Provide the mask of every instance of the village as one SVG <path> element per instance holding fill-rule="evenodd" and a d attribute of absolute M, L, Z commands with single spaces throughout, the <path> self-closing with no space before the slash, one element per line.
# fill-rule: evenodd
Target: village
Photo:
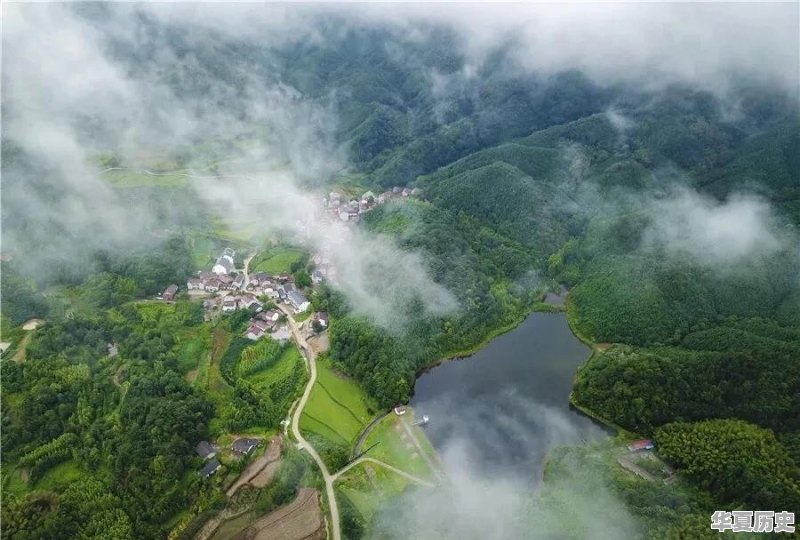
<path fill-rule="evenodd" d="M 185 295 L 202 303 L 204 321 L 213 321 L 244 310 L 250 314 L 242 337 L 255 342 L 267 338 L 283 345 L 294 339 L 300 347 L 308 347 L 305 340 L 325 332 L 330 324 L 327 311 L 314 311 L 309 296 L 323 282 L 337 283 L 337 269 L 326 252 L 315 252 L 304 261 L 305 279 L 300 279 L 297 272 L 281 272 L 251 271 L 250 263 L 256 255 L 253 251 L 244 258 L 231 247 L 225 247 L 207 268 L 199 271 L 185 282 Z M 393 200 L 400 202 L 421 197 L 421 190 L 395 187 L 376 196 L 369 190 L 359 198 L 349 200 L 342 192 L 334 191 L 322 199 L 323 219 L 330 223 L 344 222 L 348 227 L 357 224 L 362 216 L 380 205 Z M 247 460 L 264 441 L 261 437 L 236 436 L 230 443 L 201 440 L 194 449 L 203 462 L 197 474 L 206 479 L 217 475 L 223 464 Z M 225 490 L 231 497 L 237 487 L 249 483 L 256 486 L 261 480 L 268 482 L 277 465 L 282 438 L 279 434 L 269 442 L 267 453 L 251 462 L 234 483 Z M 157 297 L 164 302 L 174 302 L 182 288 L 172 283 Z M 405 407 L 400 406 L 393 412 L 399 417 L 405 414 Z M 415 425 L 427 423 L 429 417 L 423 416 Z"/>
<path fill-rule="evenodd" d="M 372 191 L 367 191 L 358 199 L 345 200 L 346 197 L 339 191 L 334 191 L 329 193 L 328 197 L 323 199 L 323 203 L 330 217 L 345 222 L 359 222 L 360 216 L 372 210 L 377 206 L 395 199 L 422 198 L 422 191 L 418 188 L 400 187 L 396 186 L 382 193 L 376 197 Z"/>
<path fill-rule="evenodd" d="M 244 336 L 255 341 L 267 336 L 281 343 L 288 341 L 291 336 L 284 314 L 278 306 L 283 305 L 297 315 L 305 313 L 312 305 L 303 290 L 295 284 L 294 276 L 288 272 L 272 275 L 262 271 L 249 273 L 247 267 L 237 269 L 235 263 L 236 252 L 227 246 L 217 258 L 209 270 L 201 271 L 186 282 L 186 290 L 190 296 L 203 297 L 205 320 L 212 320 L 220 315 L 240 310 L 250 310 L 253 314 Z M 347 200 L 344 194 L 334 190 L 321 200 L 328 219 L 354 224 L 358 222 L 361 216 L 378 206 L 394 199 L 402 201 L 411 198 L 419 198 L 423 195 L 419 188 L 395 187 L 376 196 L 372 191 L 366 191 L 361 197 Z M 312 256 L 313 268 L 310 274 L 312 286 L 328 281 L 336 283 L 338 274 L 325 254 L 317 253 Z M 307 335 L 325 330 L 328 326 L 328 314 L 324 312 L 312 313 L 309 325 L 301 324 Z M 158 297 L 165 301 L 174 301 L 180 287 L 173 283 Z"/>

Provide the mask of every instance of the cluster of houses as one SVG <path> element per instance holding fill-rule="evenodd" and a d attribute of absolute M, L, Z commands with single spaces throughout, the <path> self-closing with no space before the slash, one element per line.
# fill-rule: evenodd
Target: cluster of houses
<path fill-rule="evenodd" d="M 214 445 L 208 441 L 203 440 L 198 443 L 196 447 L 196 453 L 207 463 L 200 469 L 199 473 L 203 478 L 207 478 L 215 474 L 222 465 L 217 457 L 220 450 L 218 446 Z M 237 458 L 242 458 L 250 455 L 253 451 L 260 443 L 260 439 L 252 438 L 238 438 L 231 444 L 230 449 L 232 455 Z"/>
<path fill-rule="evenodd" d="M 203 291 L 209 293 L 224 292 L 204 301 L 204 307 L 207 312 L 217 309 L 226 314 L 243 308 L 255 312 L 244 335 L 249 339 L 258 340 L 268 333 L 271 338 L 281 342 L 289 341 L 291 334 L 286 325 L 279 325 L 280 312 L 272 309 L 264 311 L 264 305 L 259 298 L 267 297 L 290 306 L 296 314 L 310 309 L 311 303 L 302 291 L 295 286 L 293 275 L 286 273 L 273 276 L 265 272 L 255 272 L 248 277 L 244 272 L 234 275 L 233 250 L 227 247 L 216 260 L 210 272 L 201 272 L 187 281 L 188 291 Z M 319 268 L 313 272 L 312 281 L 316 284 L 329 277 L 333 271 L 326 259 L 315 255 L 315 263 L 319 258 Z M 314 319 L 323 329 L 328 327 L 327 313 L 314 314 Z M 166 297 L 171 288 L 162 295 Z M 178 291 L 175 285 L 173 294 Z"/>
<path fill-rule="evenodd" d="M 324 201 L 326 207 L 331 217 L 346 222 L 355 222 L 360 219 L 360 215 L 370 211 L 380 204 L 382 204 L 392 199 L 402 199 L 411 197 L 415 198 L 419 198 L 423 195 L 419 188 L 413 188 L 395 186 L 391 189 L 384 192 L 377 196 L 371 191 L 367 191 L 358 199 L 354 198 L 349 200 L 341 193 L 336 191 L 329 193 L 329 195 Z"/>
<path fill-rule="evenodd" d="M 249 325 L 245 333 L 245 337 L 252 340 L 257 340 L 261 338 L 269 332 L 271 338 L 283 344 L 290 339 L 291 335 L 287 325 L 278 325 L 281 314 L 277 310 L 260 311 L 250 320 Z"/>

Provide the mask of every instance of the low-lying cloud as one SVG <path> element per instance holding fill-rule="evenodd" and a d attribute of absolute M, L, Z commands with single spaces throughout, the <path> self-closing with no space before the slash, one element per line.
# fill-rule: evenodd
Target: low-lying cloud
<path fill-rule="evenodd" d="M 354 313 L 365 316 L 373 323 L 390 330 L 401 331 L 409 315 L 408 310 L 416 300 L 427 315 L 443 315 L 456 310 L 458 306 L 453 294 L 442 286 L 432 281 L 421 255 L 401 249 L 391 237 L 369 233 L 362 228 L 351 226 L 329 216 L 323 205 L 323 195 L 299 188 L 291 172 L 263 171 L 263 164 L 254 175 L 231 174 L 203 181 L 200 192 L 206 200 L 225 216 L 233 216 L 249 230 L 262 237 L 277 233 L 325 258 L 337 274 L 333 285 L 345 294 Z"/>
<path fill-rule="evenodd" d="M 670 255 L 686 257 L 705 266 L 722 267 L 777 252 L 784 247 L 784 241 L 777 227 L 776 219 L 769 204 L 758 196 L 743 194 L 733 194 L 725 201 L 721 202 L 686 188 L 679 188 L 668 197 L 652 201 L 647 209 L 652 222 L 643 235 L 643 246 L 663 248 Z"/>
<path fill-rule="evenodd" d="M 448 423 L 447 435 L 439 448 L 445 475 L 436 489 L 417 488 L 404 495 L 401 502 L 389 506 L 378 516 L 374 529 L 378 538 L 413 538 L 474 539 L 495 538 L 499 540 L 522 538 L 540 539 L 564 537 L 572 533 L 585 537 L 600 538 L 631 538 L 636 536 L 637 522 L 607 486 L 594 474 L 589 474 L 585 463 L 568 458 L 567 473 L 549 474 L 547 482 L 541 483 L 541 468 L 548 453 L 558 446 L 580 444 L 602 432 L 594 426 L 588 428 L 575 420 L 575 416 L 512 392 L 504 392 L 490 400 L 431 405 L 425 409 L 436 410 L 435 421 Z"/>
<path fill-rule="evenodd" d="M 342 33 L 349 28 L 382 26 L 397 29 L 407 38 L 422 40 L 447 28 L 455 33 L 466 62 L 475 68 L 493 59 L 492 54 L 505 48 L 519 69 L 546 74 L 572 69 L 580 70 L 602 84 L 631 83 L 650 89 L 660 89 L 672 83 L 686 84 L 723 94 L 743 79 L 774 85 L 796 97 L 800 86 L 800 28 L 797 24 L 800 8 L 797 3 L 618 3 L 602 2 L 598 3 L 540 3 L 507 5 L 477 4 L 458 5 L 409 3 L 364 5 L 360 4 L 276 5 L 226 4 L 197 10 L 193 4 L 150 5 L 146 9 L 172 24 L 189 24 L 242 39 L 269 39 L 279 43 L 325 39 L 318 30 L 318 23 L 338 18 Z"/>
<path fill-rule="evenodd" d="M 255 240 L 279 233 L 328 258 L 337 272 L 336 284 L 356 312 L 387 328 L 401 329 L 411 303 L 418 300 L 425 313 L 440 315 L 458 308 L 451 293 L 431 280 L 421 255 L 401 250 L 392 240 L 326 218 L 318 188 L 348 164 L 333 135 L 338 123 L 324 98 L 310 99 L 251 62 L 220 66 L 199 59 L 213 52 L 213 42 L 193 34 L 182 34 L 188 46 L 153 51 L 155 31 L 164 30 L 140 20 L 138 11 L 128 6 L 92 6 L 79 17 L 80 6 L 54 5 L 16 5 L 4 8 L 4 141 L 19 149 L 19 164 L 4 150 L 4 251 L 14 253 L 33 274 L 52 275 L 47 269 L 82 263 L 98 248 L 123 253 L 133 245 L 155 244 L 159 239 L 144 233 L 160 219 L 148 203 L 132 204 L 101 177 L 98 155 L 118 155 L 124 164 L 143 167 L 181 152 L 187 155 L 185 166 L 202 172 L 189 173 L 186 204 L 202 203 L 202 214 L 213 214 L 256 233 Z M 211 156 L 197 150 L 198 144 L 214 147 Z M 215 24 L 211 11 L 195 6 Z M 159 13 L 159 7 L 143 6 L 144 12 Z M 7 220 L 24 216 L 27 226 Z M 36 170 L 25 170 L 26 163 L 36 163 Z M 182 224 L 165 222 L 161 229 Z M 218 158 L 210 169 L 208 161 Z"/>

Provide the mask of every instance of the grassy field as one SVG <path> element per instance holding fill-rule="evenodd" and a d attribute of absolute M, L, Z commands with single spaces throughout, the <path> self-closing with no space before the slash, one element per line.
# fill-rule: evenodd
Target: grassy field
<path fill-rule="evenodd" d="M 200 357 L 200 361 L 194 381 L 194 386 L 205 394 L 208 399 L 214 404 L 217 411 L 216 417 L 211 420 L 209 426 L 211 433 L 222 433 L 221 420 L 232 396 L 233 390 L 223 378 L 220 371 L 219 362 L 233 338 L 232 334 L 217 326 L 211 334 L 211 350 Z"/>
<path fill-rule="evenodd" d="M 376 513 L 396 496 L 405 490 L 409 482 L 402 477 L 377 465 L 366 463 L 356 466 L 339 479 L 335 488 L 340 496 L 345 496 L 352 503 L 367 522 L 371 522 Z"/>
<path fill-rule="evenodd" d="M 85 475 L 87 474 L 79 468 L 76 462 L 71 460 L 59 464 L 49 469 L 35 484 L 35 488 L 41 490 L 51 491 L 59 488 L 63 488 L 67 487 Z"/>
<path fill-rule="evenodd" d="M 199 369 L 205 358 L 207 364 L 208 351 L 210 347 L 212 333 L 210 327 L 205 324 L 197 328 L 189 328 L 183 329 L 177 333 L 178 343 L 179 343 L 177 353 L 180 373 L 186 374 L 191 371 Z"/>
<path fill-rule="evenodd" d="M 369 451 L 368 456 L 378 459 L 416 476 L 429 480 L 433 474 L 423 456 L 419 455 L 417 448 L 408 437 L 402 426 L 400 417 L 392 413 L 384 418 L 374 427 L 365 441 L 362 449 L 366 449 L 377 443 L 377 445 Z M 411 427 L 424 451 L 430 456 L 434 456 L 433 450 L 421 429 L 417 427 Z"/>
<path fill-rule="evenodd" d="M 304 251 L 298 248 L 286 247 L 278 246 L 258 254 L 251 262 L 251 272 L 263 271 L 273 275 L 291 271 L 292 264 L 298 261 L 305 255 Z"/>
<path fill-rule="evenodd" d="M 143 172 L 132 170 L 115 170 L 104 173 L 103 176 L 109 183 L 119 187 L 137 187 L 155 185 L 169 187 L 181 187 L 187 185 L 190 179 L 184 175 L 174 174 L 166 174 L 150 175 Z"/>
<path fill-rule="evenodd" d="M 302 431 L 316 433 L 334 442 L 351 446 L 356 440 L 362 428 L 369 422 L 375 408 L 361 388 L 352 380 L 332 370 L 329 363 L 320 361 L 317 365 L 317 380 L 302 415 L 300 425 Z"/>

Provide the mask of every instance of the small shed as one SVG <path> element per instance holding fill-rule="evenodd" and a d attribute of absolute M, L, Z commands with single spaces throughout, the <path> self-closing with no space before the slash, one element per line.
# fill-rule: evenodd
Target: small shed
<path fill-rule="evenodd" d="M 641 440 L 636 440 L 630 443 L 627 447 L 630 452 L 640 452 L 654 449 L 654 444 L 652 440 L 648 439 L 639 439 Z"/>

